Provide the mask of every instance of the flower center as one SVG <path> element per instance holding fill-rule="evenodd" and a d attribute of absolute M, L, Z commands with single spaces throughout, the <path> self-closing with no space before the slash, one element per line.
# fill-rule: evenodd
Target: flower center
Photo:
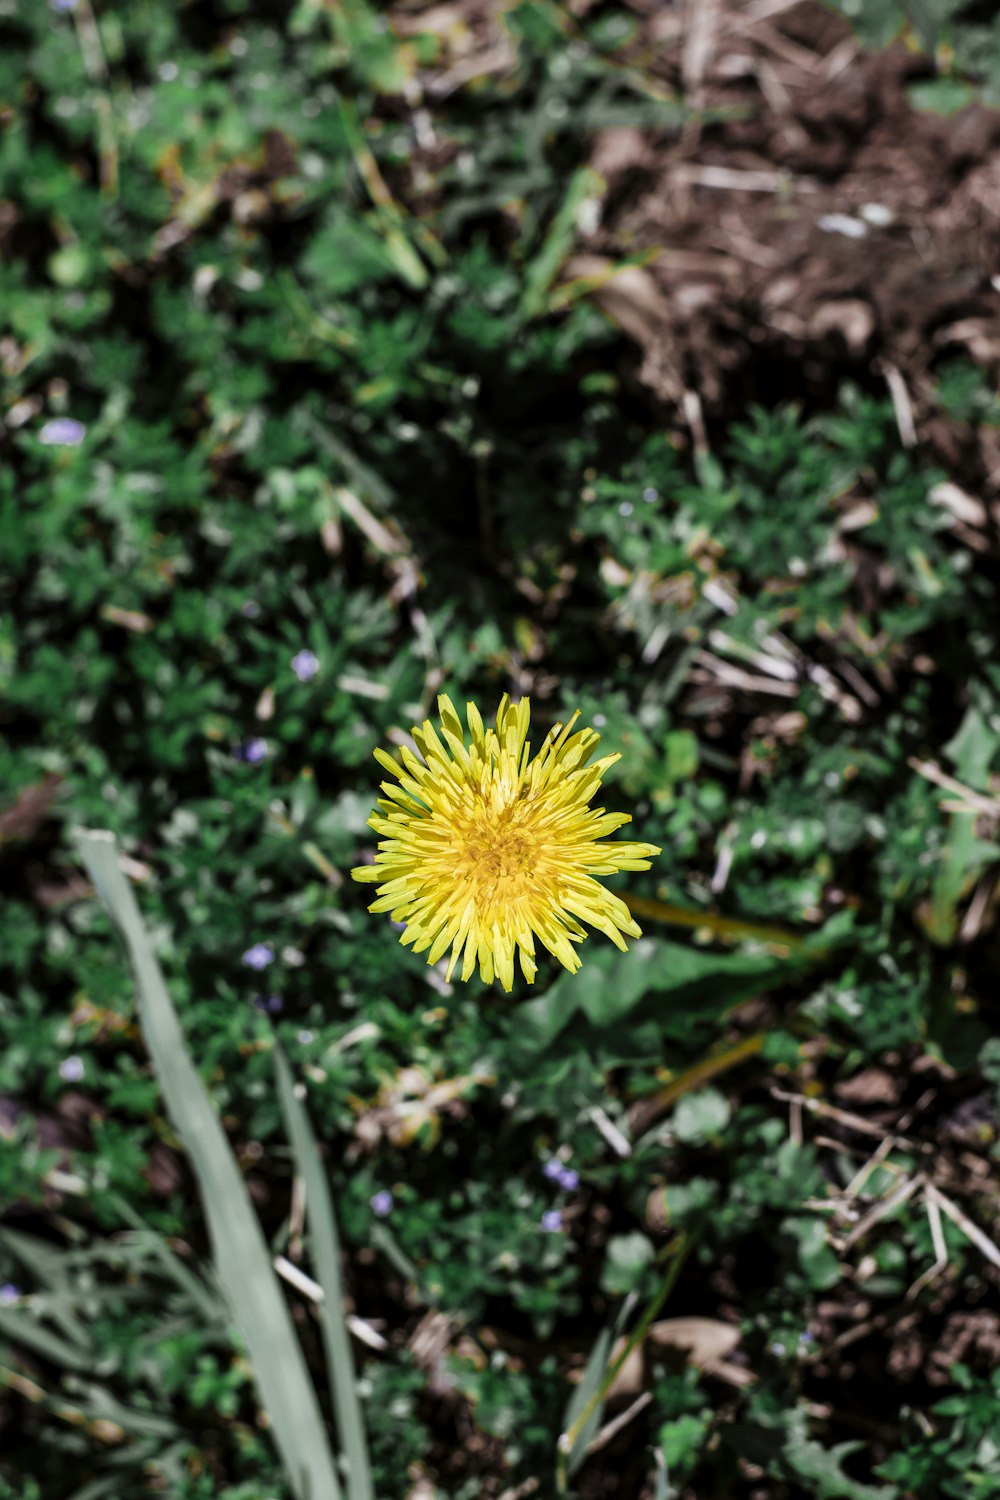
<path fill-rule="evenodd" d="M 488 902 L 502 893 L 508 901 L 525 894 L 538 865 L 540 852 L 538 838 L 517 814 L 517 808 L 508 807 L 501 810 L 477 808 L 458 830 L 453 846 L 455 879 L 475 888 Z"/>

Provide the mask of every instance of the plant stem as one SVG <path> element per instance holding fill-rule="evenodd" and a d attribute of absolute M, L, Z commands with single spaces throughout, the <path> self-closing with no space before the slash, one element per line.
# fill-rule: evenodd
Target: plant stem
<path fill-rule="evenodd" d="M 568 1477 L 568 1461 L 579 1435 L 595 1411 L 602 1405 L 618 1374 L 633 1351 L 640 1346 L 671 1293 L 687 1258 L 701 1232 L 700 1224 L 692 1233 L 680 1233 L 677 1239 L 665 1252 L 671 1259 L 662 1284 L 616 1358 L 611 1362 L 600 1385 L 567 1430 L 560 1436 L 557 1447 L 556 1481 L 558 1495 L 565 1496 Z"/>
<path fill-rule="evenodd" d="M 703 1058 L 659 1089 L 635 1101 L 628 1112 L 628 1121 L 633 1138 L 643 1133 L 658 1117 L 684 1094 L 698 1087 L 760 1052 L 768 1033 L 761 1031 L 742 1038 L 739 1042 Z"/>
<path fill-rule="evenodd" d="M 684 908 L 650 898 L 623 893 L 623 898 L 629 908 L 635 915 L 670 925 L 711 931 L 717 938 L 752 939 L 787 952 L 799 952 L 806 948 L 809 935 L 801 935 L 781 927 Z"/>

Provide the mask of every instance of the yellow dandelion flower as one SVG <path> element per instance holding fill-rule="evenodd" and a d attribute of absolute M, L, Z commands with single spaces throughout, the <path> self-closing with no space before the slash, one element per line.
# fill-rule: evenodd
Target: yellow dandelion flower
<path fill-rule="evenodd" d="M 450 948 L 449 980 L 463 951 L 461 978 L 467 982 L 477 965 L 486 984 L 498 978 L 508 993 L 513 986 L 515 953 L 528 983 L 536 976 L 535 938 L 572 973 L 582 965 L 574 946 L 586 937 L 584 921 L 625 950 L 624 935 L 642 936 L 625 903 L 595 879 L 624 870 L 645 870 L 660 848 L 640 842 L 599 843 L 632 818 L 589 806 L 605 772 L 620 756 L 614 753 L 589 763 L 601 737 L 591 727 L 572 732 L 579 713 L 552 728 L 533 759 L 528 742 L 529 700 L 514 705 L 503 695 L 493 728 L 486 729 L 476 705 L 467 703 L 468 734 L 448 696 L 439 696 L 440 734 L 429 721 L 411 731 L 422 758 L 403 746 L 401 767 L 385 750 L 375 749 L 375 759 L 399 782 L 381 782 L 384 795 L 368 823 L 382 836 L 374 863 L 351 870 L 354 880 L 378 883 L 377 899 L 367 908 L 406 924 L 400 940 L 434 963 Z"/>

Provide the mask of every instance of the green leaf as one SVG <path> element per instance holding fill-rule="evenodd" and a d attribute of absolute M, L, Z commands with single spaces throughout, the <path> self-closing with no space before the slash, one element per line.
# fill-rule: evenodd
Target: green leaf
<path fill-rule="evenodd" d="M 666 759 L 668 776 L 673 780 L 686 780 L 692 778 L 697 772 L 699 764 L 699 744 L 696 736 L 690 730 L 676 730 L 668 733 L 666 737 Z"/>
<path fill-rule="evenodd" d="M 718 1137 L 725 1129 L 731 1119 L 731 1109 L 724 1095 L 715 1088 L 707 1088 L 698 1092 L 687 1095 L 680 1100 L 671 1118 L 671 1129 L 676 1138 L 686 1144 L 702 1144 Z"/>
<path fill-rule="evenodd" d="M 655 1250 L 650 1238 L 638 1231 L 611 1237 L 607 1245 L 606 1258 L 601 1275 L 601 1288 L 610 1295 L 619 1295 L 638 1290 L 641 1286 L 647 1269 L 654 1263 Z"/>
<path fill-rule="evenodd" d="M 589 198 L 598 197 L 604 190 L 604 181 L 591 167 L 581 167 L 571 176 L 564 200 L 554 217 L 540 249 L 525 269 L 522 313 L 525 318 L 536 318 L 544 309 L 545 295 L 570 251 L 577 232 L 577 217 L 583 203 Z"/>
<path fill-rule="evenodd" d="M 671 1421 L 664 1423 L 659 1430 L 658 1441 L 669 1471 L 675 1471 L 689 1466 L 700 1450 L 710 1423 L 710 1413 L 701 1414 L 685 1413 Z"/>
<path fill-rule="evenodd" d="M 937 78 L 932 80 L 911 84 L 906 91 L 910 103 L 915 109 L 944 116 L 955 114 L 969 105 L 977 96 L 971 85 L 959 79 L 947 78 Z"/>
<path fill-rule="evenodd" d="M 869 1486 L 856 1481 L 843 1472 L 843 1460 L 865 1446 L 859 1441 L 840 1443 L 828 1449 L 808 1436 L 806 1412 L 796 1407 L 789 1420 L 785 1444 L 781 1455 L 783 1462 L 795 1479 L 804 1484 L 815 1500 L 891 1500 L 896 1493 L 894 1488 Z"/>
<path fill-rule="evenodd" d="M 563 1418 L 563 1435 L 569 1433 L 597 1394 L 606 1375 L 614 1341 L 625 1327 L 635 1302 L 634 1297 L 628 1296 L 622 1304 L 613 1322 L 600 1330 L 587 1361 L 582 1377 L 566 1407 Z M 598 1430 L 604 1408 L 604 1402 L 597 1402 L 578 1432 L 566 1456 L 565 1471 L 569 1476 L 575 1473 L 585 1459 L 588 1446 Z"/>
<path fill-rule="evenodd" d="M 339 1500 L 341 1491 L 314 1389 L 267 1246 L 241 1174 L 211 1100 L 188 1053 L 181 1027 L 133 894 L 121 868 L 117 842 L 109 832 L 77 830 L 76 843 L 100 899 L 123 939 L 136 983 L 143 1034 L 174 1125 L 188 1153 L 197 1177 L 210 1235 L 216 1271 L 246 1345 L 264 1407 L 270 1418 L 276 1442 L 297 1500 L 317 1500 L 318 1495 Z"/>
<path fill-rule="evenodd" d="M 837 1284 L 841 1277 L 841 1268 L 837 1257 L 827 1241 L 827 1230 L 824 1221 L 817 1217 L 803 1215 L 786 1217 L 782 1222 L 782 1230 L 796 1240 L 799 1264 L 810 1285 L 817 1290 L 825 1290 Z"/>
<path fill-rule="evenodd" d="M 628 1017 L 634 1022 L 651 1020 L 667 1033 L 688 1035 L 698 1023 L 723 1014 L 733 1005 L 796 972 L 796 959 L 756 953 L 731 953 L 645 937 L 631 944 L 627 954 L 608 948 L 588 952 L 582 969 L 577 974 L 561 973 L 543 995 L 518 1007 L 512 1045 L 535 1053 L 551 1044 L 580 1013 L 599 1031 L 617 1027 Z"/>
<path fill-rule="evenodd" d="M 959 926 L 958 906 L 986 866 L 1000 858 L 1000 845 L 977 838 L 976 831 L 976 813 L 952 813 L 948 837 L 932 884 L 930 913 L 926 925 L 928 935 L 935 942 L 945 947 L 953 941 Z M 987 784 L 989 769 L 1000 745 L 1000 738 L 975 707 L 969 707 L 957 732 L 943 750 L 955 765 L 958 779 L 975 790 L 983 790 Z"/>
<path fill-rule="evenodd" d="M 93 1355 L 47 1329 L 27 1308 L 11 1307 L 0 1307 L 0 1334 L 18 1342 L 42 1357 L 67 1370 L 89 1373 L 93 1367 Z"/>
<path fill-rule="evenodd" d="M 892 0 L 833 0 L 836 7 L 851 23 L 862 46 L 869 51 L 885 47 L 897 39 L 906 24 L 906 17 L 901 7 Z"/>
<path fill-rule="evenodd" d="M 311 1234 L 311 1255 L 323 1298 L 319 1311 L 328 1373 L 347 1470 L 348 1500 L 372 1500 L 374 1492 L 368 1456 L 363 1414 L 357 1392 L 352 1351 L 344 1316 L 344 1293 L 340 1270 L 340 1257 L 336 1219 L 326 1173 L 306 1110 L 298 1098 L 291 1071 L 282 1049 L 276 1043 L 274 1053 L 282 1111 L 305 1188 L 306 1215 Z"/>
<path fill-rule="evenodd" d="M 990 767 L 1000 745 L 1000 737 L 974 705 L 967 710 L 957 731 L 943 748 L 943 753 L 952 761 L 960 778 L 978 790 L 984 788 Z"/>

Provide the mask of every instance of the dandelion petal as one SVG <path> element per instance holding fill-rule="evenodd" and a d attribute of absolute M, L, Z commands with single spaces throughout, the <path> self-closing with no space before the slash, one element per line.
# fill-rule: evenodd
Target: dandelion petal
<path fill-rule="evenodd" d="M 389 913 L 394 924 L 405 924 L 400 939 L 435 964 L 450 950 L 448 978 L 462 958 L 461 979 L 467 982 L 477 967 L 486 984 L 497 978 L 508 993 L 513 989 L 516 959 L 528 984 L 535 978 L 535 938 L 572 973 L 582 965 L 575 946 L 587 936 L 584 921 L 624 950 L 626 936 L 642 935 L 623 901 L 603 887 L 598 878 L 625 869 L 646 870 L 659 847 L 635 841 L 603 842 L 629 817 L 589 806 L 606 769 L 619 758 L 616 754 L 592 761 L 601 737 L 591 728 L 576 729 L 577 714 L 554 726 L 532 758 L 528 699 L 513 706 L 504 694 L 493 726 L 487 728 L 474 703 L 466 706 L 467 731 L 449 697 L 439 698 L 440 733 L 429 720 L 411 732 L 422 759 L 406 748 L 400 752 L 401 764 L 383 748 L 374 751 L 378 764 L 399 782 L 401 793 L 388 783 L 369 824 L 381 838 L 374 862 L 352 870 L 354 880 L 377 883 L 377 897 L 368 910 Z"/>

